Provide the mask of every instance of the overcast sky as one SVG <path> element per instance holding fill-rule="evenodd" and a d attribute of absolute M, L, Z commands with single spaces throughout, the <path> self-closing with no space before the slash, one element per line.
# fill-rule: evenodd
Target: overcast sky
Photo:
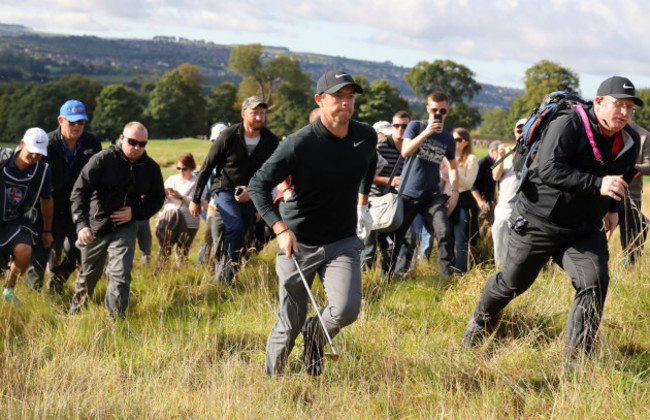
<path fill-rule="evenodd" d="M 650 2 L 626 0 L 548 0 L 544 2 L 529 0 L 326 0 L 299 1 L 293 0 L 148 0 L 87 0 L 83 2 L 68 0 L 3 0 L 0 10 L 0 22 L 25 25 L 39 31 L 117 38 L 152 38 L 155 34 L 210 41 L 220 44 L 243 44 L 259 42 L 265 45 L 283 46 L 297 52 L 312 52 L 382 62 L 386 60 L 409 68 L 421 60 L 450 59 L 468 66 L 475 74 L 478 82 L 521 88 L 525 70 L 542 59 L 554 61 L 578 73 L 583 96 L 593 97 L 600 81 L 615 74 L 628 76 L 639 88 L 650 88 L 650 38 L 645 27 L 650 17 Z"/>

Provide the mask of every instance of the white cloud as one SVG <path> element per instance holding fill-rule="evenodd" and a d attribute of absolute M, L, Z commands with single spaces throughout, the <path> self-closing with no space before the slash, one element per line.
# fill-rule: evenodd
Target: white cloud
<path fill-rule="evenodd" d="M 542 59 L 555 61 L 580 73 L 601 74 L 627 73 L 650 74 L 650 39 L 645 33 L 645 22 L 650 14 L 650 3 L 637 0 L 553 0 L 543 3 L 531 0 L 364 0 L 317 0 L 309 2 L 302 0 L 257 0 L 227 1 L 189 0 L 109 1 L 89 0 L 80 3 L 72 0 L 5 0 L 0 8 L 0 22 L 25 24 L 38 30 L 77 31 L 102 35 L 130 37 L 162 34 L 221 42 L 225 33 L 230 33 L 229 43 L 261 42 L 274 44 L 355 58 L 369 58 L 365 55 L 371 51 L 375 60 L 403 63 L 399 56 L 445 57 L 475 63 L 523 62 L 532 64 Z M 382 47 L 387 56 L 379 56 Z"/>

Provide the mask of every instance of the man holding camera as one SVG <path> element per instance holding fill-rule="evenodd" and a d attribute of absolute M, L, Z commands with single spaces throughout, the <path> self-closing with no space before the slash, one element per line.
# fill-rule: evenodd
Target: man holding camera
<path fill-rule="evenodd" d="M 272 154 L 279 144 L 278 138 L 264 126 L 266 111 L 268 106 L 260 97 L 252 96 L 243 101 L 241 113 L 243 121 L 222 131 L 212 144 L 199 172 L 194 195 L 189 207 L 190 212 L 197 217 L 201 211 L 201 196 L 210 175 L 215 167 L 221 168 L 212 183 L 210 194 L 215 196 L 215 202 L 225 228 L 224 251 L 228 263 L 225 280 L 227 284 L 232 284 L 245 248 L 245 237 L 256 221 L 256 210 L 249 196 L 247 186 L 252 176 Z"/>
<path fill-rule="evenodd" d="M 438 259 L 440 275 L 447 278 L 452 274 L 453 246 L 452 234 L 448 216 L 456 206 L 459 197 L 457 164 L 455 160 L 455 142 L 453 136 L 444 126 L 445 119 L 450 109 L 448 96 L 442 92 L 435 92 L 428 96 L 427 110 L 430 118 L 426 121 L 411 121 L 404 134 L 401 152 L 406 159 L 404 170 L 410 171 L 403 187 L 404 222 L 396 233 L 389 269 L 384 275 L 388 278 L 393 276 L 396 266 L 408 266 L 408 262 L 398 261 L 399 257 L 403 259 L 406 253 L 400 254 L 400 248 L 405 245 L 407 231 L 417 214 L 422 214 L 426 230 L 433 232 L 438 243 Z M 439 187 L 440 177 L 440 163 L 447 158 L 449 169 L 449 178 L 451 186 L 451 195 L 447 200 L 442 194 Z"/>
<path fill-rule="evenodd" d="M 628 78 L 614 76 L 602 81 L 593 104 L 560 112 L 544 130 L 527 178 L 523 179 L 518 199 L 511 218 L 514 222 L 502 271 L 490 277 L 464 333 L 463 344 L 471 348 L 479 346 L 494 326 L 496 317 L 512 299 L 522 294 L 532 285 L 541 270 L 551 258 L 566 271 L 576 292 L 567 323 L 567 336 L 564 354 L 567 365 L 572 366 L 581 353 L 589 355 L 592 349 L 601 318 L 609 283 L 607 241 L 619 222 L 618 207 L 636 170 L 634 166 L 640 147 L 639 134 L 628 125 L 637 106 L 643 106 L 643 101 L 635 96 L 635 87 Z"/>

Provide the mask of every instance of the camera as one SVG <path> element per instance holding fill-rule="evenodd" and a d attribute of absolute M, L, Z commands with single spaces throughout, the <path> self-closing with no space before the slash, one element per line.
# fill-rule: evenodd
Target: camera
<path fill-rule="evenodd" d="M 435 113 L 433 116 L 434 121 L 442 121 L 442 114 L 439 113 Z"/>
<path fill-rule="evenodd" d="M 244 190 L 243 189 L 242 187 L 236 187 L 234 194 L 236 196 L 238 196 L 242 194 Z"/>

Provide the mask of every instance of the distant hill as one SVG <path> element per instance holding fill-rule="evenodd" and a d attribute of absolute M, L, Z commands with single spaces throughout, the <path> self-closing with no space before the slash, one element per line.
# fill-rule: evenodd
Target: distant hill
<path fill-rule="evenodd" d="M 241 77 L 227 69 L 230 51 L 234 45 L 219 45 L 212 42 L 175 37 L 157 36 L 150 40 L 101 38 L 93 36 L 67 36 L 37 32 L 23 26 L 0 24 L 0 82 L 41 81 L 56 79 L 65 74 L 78 73 L 106 84 L 113 83 L 133 84 L 136 77 L 153 78 L 188 61 L 199 67 L 204 78 L 204 89 L 208 92 L 224 81 L 240 82 Z M 293 52 L 283 47 L 265 46 L 263 59 L 289 54 L 300 60 L 303 71 L 310 73 L 315 80 L 328 69 L 344 68 L 354 74 L 363 74 L 370 80 L 385 79 L 397 87 L 404 98 L 413 103 L 421 102 L 404 80 L 409 68 L 398 66 L 390 62 L 373 62 L 311 53 Z M 482 92 L 473 99 L 472 104 L 483 109 L 499 106 L 506 109 L 515 96 L 523 94 L 522 90 L 484 84 Z"/>

